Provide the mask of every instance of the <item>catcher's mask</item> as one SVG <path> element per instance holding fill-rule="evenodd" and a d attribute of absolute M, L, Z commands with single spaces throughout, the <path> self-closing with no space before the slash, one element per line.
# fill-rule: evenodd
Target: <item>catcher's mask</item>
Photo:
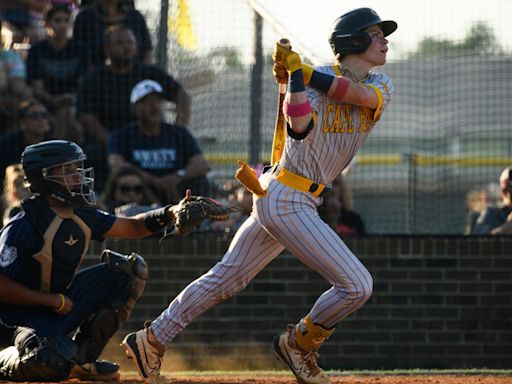
<path fill-rule="evenodd" d="M 32 145 L 26 147 L 22 155 L 22 162 L 28 187 L 33 193 L 45 194 L 75 206 L 89 206 L 96 204 L 96 198 L 94 190 L 94 175 L 93 168 L 84 168 L 84 162 L 87 158 L 80 146 L 71 141 L 57 140 L 51 140 Z"/>
<path fill-rule="evenodd" d="M 379 25 L 383 32 L 384 36 L 388 36 L 397 29 L 397 22 L 389 20 L 383 21 L 373 9 L 369 8 L 358 8 L 344 14 L 335 20 L 329 42 L 334 53 L 337 58 L 346 54 L 353 53 L 362 53 L 371 45 L 371 39 L 370 35 L 362 30 L 374 25 Z"/>

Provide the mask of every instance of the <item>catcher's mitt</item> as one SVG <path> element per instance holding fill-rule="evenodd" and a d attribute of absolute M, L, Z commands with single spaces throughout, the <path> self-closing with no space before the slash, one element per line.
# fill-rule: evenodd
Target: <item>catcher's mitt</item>
<path fill-rule="evenodd" d="M 229 217 L 229 213 L 239 211 L 240 207 L 226 207 L 212 198 L 201 196 L 192 196 L 189 198 L 183 198 L 178 204 L 178 205 L 172 208 L 175 218 L 174 226 L 168 231 L 167 227 L 162 239 L 172 235 L 179 235 L 183 236 L 188 234 L 191 232 L 206 219 L 218 221 L 226 221 Z"/>

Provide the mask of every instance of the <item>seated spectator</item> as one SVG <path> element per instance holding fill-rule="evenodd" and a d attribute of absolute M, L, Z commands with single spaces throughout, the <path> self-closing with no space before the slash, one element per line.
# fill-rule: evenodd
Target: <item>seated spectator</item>
<path fill-rule="evenodd" d="M 144 182 L 143 178 L 140 172 L 134 167 L 125 165 L 120 167 L 109 175 L 105 189 L 100 200 L 102 207 L 109 212 L 119 214 L 123 216 L 133 216 L 125 213 L 138 213 L 161 206 L 160 202 L 154 195 Z"/>
<path fill-rule="evenodd" d="M 465 225 L 464 232 L 465 235 L 470 235 L 478 218 L 483 211 L 489 204 L 489 192 L 483 188 L 478 190 L 473 190 L 467 193 L 466 198 L 466 210 L 467 212 Z"/>
<path fill-rule="evenodd" d="M 343 175 L 339 175 L 333 182 L 330 190 L 323 193 L 323 201 L 322 205 L 318 207 L 318 211 L 323 220 L 341 236 L 358 236 L 366 234 L 365 225 L 363 219 L 352 208 L 352 203 L 350 193 L 345 183 Z"/>
<path fill-rule="evenodd" d="M 252 193 L 242 186 L 239 186 L 235 191 L 228 196 L 227 206 L 236 206 L 240 208 L 240 211 L 231 213 L 228 220 L 223 222 L 215 221 L 211 221 L 209 227 L 210 231 L 230 233 L 234 234 L 245 220 L 251 215 L 253 202 Z"/>
<path fill-rule="evenodd" d="M 87 66 L 84 48 L 67 37 L 71 22 L 71 8 L 67 5 L 56 5 L 49 10 L 46 17 L 46 21 L 50 34 L 49 38 L 33 45 L 28 52 L 27 65 L 27 77 L 34 90 L 34 94 L 54 116 L 54 137 L 73 141 L 80 142 L 79 128 L 76 119 L 76 112 L 75 100 L 79 77 L 85 73 Z"/>
<path fill-rule="evenodd" d="M 20 202 L 25 199 L 31 196 L 31 192 L 25 185 L 25 175 L 21 164 L 17 163 L 8 166 L 5 170 L 5 175 L 3 193 L 3 225 L 5 226 L 8 221 L 21 210 Z"/>
<path fill-rule="evenodd" d="M 512 235 L 512 166 L 511 166 L 504 169 L 501 174 L 499 179 L 502 201 L 500 205 L 486 207 L 477 218 L 473 226 L 471 233 L 473 235 Z"/>
<path fill-rule="evenodd" d="M 165 99 L 174 102 L 176 106 L 176 124 L 186 126 L 189 120 L 190 112 L 190 98 L 179 83 L 164 71 L 153 65 L 145 65 L 136 63 L 135 56 L 137 51 L 134 33 L 127 27 L 122 25 L 115 25 L 107 28 L 105 41 L 106 51 L 110 60 L 108 65 L 104 65 L 90 71 L 83 77 L 78 90 L 78 115 L 84 134 L 84 144 L 91 159 L 95 159 L 94 167 L 96 171 L 97 189 L 101 190 L 107 175 L 101 172 L 106 169 L 105 149 L 107 144 L 108 134 L 114 129 L 122 127 L 136 120 L 131 110 L 130 97 L 130 92 L 137 83 L 145 79 L 153 79 L 163 86 Z"/>
<path fill-rule="evenodd" d="M 8 45 L 11 49 L 15 44 L 25 43 L 32 44 L 45 38 L 45 30 L 42 20 L 44 15 L 48 8 L 48 4 L 46 0 L 10 0 L 8 1 L 0 1 L 0 19 L 6 26 L 10 30 L 12 35 L 11 40 Z"/>
<path fill-rule="evenodd" d="M 189 120 L 190 110 L 190 98 L 179 83 L 164 71 L 153 65 L 141 65 L 134 60 L 137 50 L 135 37 L 132 31 L 126 26 L 117 24 L 108 28 L 106 32 L 105 47 L 109 59 L 109 63 L 91 71 L 81 81 L 78 92 L 78 110 L 83 127 L 89 139 L 94 142 L 106 145 L 108 133 L 114 129 L 122 127 L 136 119 L 131 110 L 130 97 L 130 92 L 136 84 L 145 79 L 156 80 L 164 89 L 164 97 L 168 100 L 176 103 L 176 124 L 186 126 Z"/>
<path fill-rule="evenodd" d="M 4 169 L 10 164 L 20 163 L 21 159 L 21 155 L 26 146 L 48 140 L 51 136 L 47 110 L 40 102 L 34 99 L 30 99 L 21 102 L 18 110 L 19 124 L 17 128 L 12 131 L 7 133 L 0 138 L 0 169 Z M 2 173 L 2 183 L 4 175 Z"/>
<path fill-rule="evenodd" d="M 31 91 L 26 82 L 26 66 L 21 56 L 16 51 L 9 49 L 4 49 L 2 44 L 0 51 L 0 135 L 14 128 L 17 123 L 17 114 L 16 116 L 17 107 L 22 100 L 27 98 L 31 95 Z M 3 26 L 0 21 L 0 32 Z"/>
<path fill-rule="evenodd" d="M 133 3 L 125 0 L 97 0 L 90 5 L 82 9 L 78 14 L 74 22 L 73 35 L 73 39 L 83 44 L 87 49 L 90 58 L 89 62 L 94 67 L 102 66 L 107 58 L 105 54 L 104 43 L 104 35 L 109 26 L 116 24 L 124 24 L 132 30 L 137 44 L 137 52 L 135 59 L 141 63 L 149 64 L 152 60 L 152 48 L 151 39 L 144 16 L 133 7 Z"/>
<path fill-rule="evenodd" d="M 137 117 L 137 121 L 112 132 L 109 137 L 108 152 L 108 162 L 112 171 L 127 163 L 137 167 L 143 175 L 145 181 L 155 192 L 160 199 L 168 203 L 178 202 L 187 189 L 191 189 L 194 195 L 209 195 L 209 183 L 206 176 L 209 171 L 210 167 L 196 141 L 187 129 L 183 126 L 168 124 L 163 121 L 163 88 L 159 83 L 148 79 L 140 82 L 133 88 L 130 99 Z"/>

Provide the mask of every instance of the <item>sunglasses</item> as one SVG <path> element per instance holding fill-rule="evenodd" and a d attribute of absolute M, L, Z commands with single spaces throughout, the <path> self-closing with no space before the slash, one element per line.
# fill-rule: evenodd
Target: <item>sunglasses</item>
<path fill-rule="evenodd" d="M 143 190 L 143 186 L 141 185 L 133 185 L 135 186 L 129 185 L 120 185 L 119 184 L 118 189 L 120 192 L 125 193 L 133 192 L 137 194 L 142 194 Z"/>
<path fill-rule="evenodd" d="M 37 118 L 46 119 L 48 118 L 48 113 L 44 112 L 31 112 L 33 113 L 28 113 L 22 117 L 33 119 L 39 119 Z"/>

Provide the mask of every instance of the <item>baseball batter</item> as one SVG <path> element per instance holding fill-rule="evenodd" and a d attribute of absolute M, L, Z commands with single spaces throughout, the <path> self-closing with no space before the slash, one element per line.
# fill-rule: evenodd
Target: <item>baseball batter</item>
<path fill-rule="evenodd" d="M 390 100 L 393 90 L 391 80 L 384 74 L 371 72 L 371 68 L 385 64 L 388 47 L 387 36 L 397 29 L 395 21 L 383 21 L 373 9 L 359 8 L 343 15 L 336 20 L 329 40 L 337 60 L 335 65 L 313 68 L 302 64 L 299 54 L 288 48 L 277 44 L 274 52 L 274 72 L 277 82 L 289 84 L 283 109 L 287 122 L 287 136 L 283 156 L 271 169 L 260 177 L 259 181 L 266 192 L 254 197 L 252 214 L 239 229 L 223 259 L 208 272 L 188 285 L 157 318 L 140 331 L 127 335 L 123 343 L 143 379 L 149 383 L 165 381 L 159 372 L 162 355 L 168 343 L 194 319 L 216 304 L 225 300 L 241 290 L 270 262 L 286 248 L 308 266 L 323 276 L 333 286 L 319 297 L 309 312 L 296 325 L 289 325 L 287 331 L 274 337 L 274 348 L 279 357 L 288 365 L 300 383 L 331 383 L 330 379 L 317 365 L 317 351 L 341 320 L 362 306 L 372 295 L 372 276 L 334 231 L 319 216 L 316 208 L 321 202 L 321 193 L 349 163 L 374 127 Z"/>

